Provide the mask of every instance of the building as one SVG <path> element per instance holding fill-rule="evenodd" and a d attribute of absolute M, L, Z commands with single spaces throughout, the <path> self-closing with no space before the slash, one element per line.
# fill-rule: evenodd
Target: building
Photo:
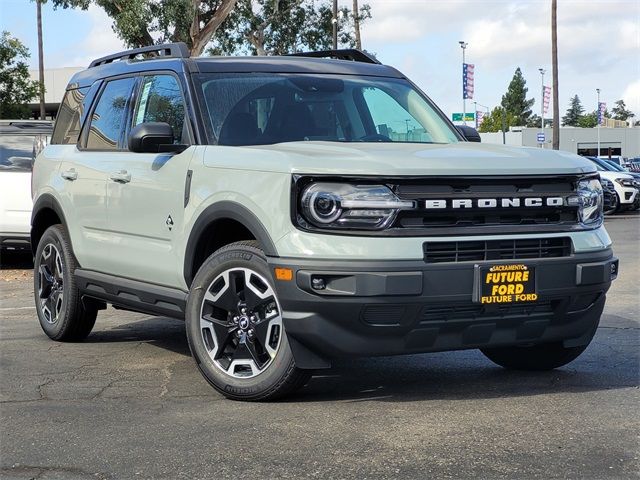
<path fill-rule="evenodd" d="M 74 74 L 85 69 L 82 67 L 62 67 L 64 68 L 45 69 L 44 75 L 45 91 L 45 109 L 47 118 L 53 119 L 57 113 L 60 104 L 64 95 L 68 82 Z M 33 114 L 34 118 L 39 116 L 40 108 L 39 103 L 39 99 L 35 99 L 34 103 L 30 103 L 29 106 Z M 39 80 L 39 74 L 37 69 L 29 71 L 31 79 L 37 81 Z"/>
<path fill-rule="evenodd" d="M 627 157 L 627 158 L 640 157 L 640 128 L 614 128 L 600 127 L 600 156 Z M 598 137 L 598 128 L 560 127 L 560 149 L 580 155 L 595 156 L 597 151 Z M 482 142 L 517 146 L 540 147 L 537 137 L 542 129 L 538 128 L 512 127 L 511 131 L 505 132 L 504 137 L 502 132 L 481 133 Z M 545 139 L 544 144 L 545 148 L 551 148 L 552 134 L 552 129 L 548 127 L 544 129 Z"/>

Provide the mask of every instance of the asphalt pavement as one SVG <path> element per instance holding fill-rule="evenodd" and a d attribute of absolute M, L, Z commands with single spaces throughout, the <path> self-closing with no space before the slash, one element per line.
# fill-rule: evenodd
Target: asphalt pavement
<path fill-rule="evenodd" d="M 546 373 L 509 372 L 494 365 L 477 351 L 468 351 L 344 361 L 314 379 L 296 395 L 278 403 L 243 403 L 226 400 L 205 383 L 190 356 L 182 322 L 109 309 L 100 313 L 93 332 L 84 343 L 55 343 L 45 336 L 38 325 L 32 298 L 32 276 L 28 257 L 3 257 L 4 268 L 0 271 L 0 478 L 74 479 L 79 478 L 104 479 L 155 478 L 180 479 L 342 478 L 365 479 L 404 478 L 570 478 L 615 479 L 640 478 L 640 215 L 615 216 L 606 222 L 620 260 L 620 275 L 612 288 L 599 330 L 587 352 L 566 367 Z"/>

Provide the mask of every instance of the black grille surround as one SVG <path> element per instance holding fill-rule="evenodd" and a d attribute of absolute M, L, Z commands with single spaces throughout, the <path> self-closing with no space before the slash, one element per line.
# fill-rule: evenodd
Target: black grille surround
<path fill-rule="evenodd" d="M 421 237 L 553 233 L 592 230 L 601 225 L 585 226 L 579 222 L 578 207 L 567 203 L 565 199 L 577 195 L 577 184 L 579 180 L 598 178 L 596 174 L 588 174 L 495 176 L 417 177 L 344 176 L 324 175 L 293 175 L 291 198 L 291 214 L 293 225 L 304 231 L 332 235 Z M 302 192 L 309 184 L 318 182 L 347 183 L 358 185 L 386 185 L 402 200 L 415 201 L 416 208 L 399 211 L 391 226 L 383 230 L 333 229 L 319 228 L 308 223 L 300 212 L 299 200 Z M 497 199 L 499 204 L 504 199 L 520 199 L 521 207 L 480 208 L 475 205 L 471 208 L 459 208 L 425 209 L 426 200 L 446 200 L 450 205 L 455 200 L 469 199 L 475 202 L 482 199 Z M 521 206 L 527 198 L 544 198 L 559 197 L 564 199 L 562 206 Z"/>
<path fill-rule="evenodd" d="M 435 241 L 425 242 L 423 245 L 424 259 L 426 263 L 463 262 L 468 261 L 510 260 L 567 257 L 571 255 L 572 247 L 571 239 L 567 237 L 558 237 L 556 238 L 519 239 L 452 241 L 447 242 Z"/>

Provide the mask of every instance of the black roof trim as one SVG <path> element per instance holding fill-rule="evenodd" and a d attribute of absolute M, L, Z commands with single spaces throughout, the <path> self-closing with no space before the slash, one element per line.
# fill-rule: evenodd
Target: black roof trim
<path fill-rule="evenodd" d="M 382 64 L 374 56 L 364 51 L 356 49 L 342 49 L 338 50 L 329 50 L 310 52 L 301 52 L 287 55 L 290 56 L 308 57 L 317 58 L 328 58 L 375 64 Z"/>
<path fill-rule="evenodd" d="M 190 58 L 190 52 L 188 46 L 182 42 L 177 43 L 172 43 L 148 46 L 120 52 L 93 60 L 89 66 L 90 68 L 114 62 L 115 60 L 133 59 L 139 55 L 148 54 L 154 54 L 151 58 L 163 57 L 170 58 Z"/>

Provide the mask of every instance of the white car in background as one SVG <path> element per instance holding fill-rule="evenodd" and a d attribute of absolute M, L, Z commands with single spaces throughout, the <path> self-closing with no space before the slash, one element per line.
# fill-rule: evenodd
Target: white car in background
<path fill-rule="evenodd" d="M 0 247 L 1 251 L 14 250 L 24 250 L 30 248 L 30 220 L 32 207 L 31 188 L 31 174 L 35 149 L 45 145 L 52 130 L 52 122 L 44 121 L 15 120 L 11 121 L 0 121 Z"/>
<path fill-rule="evenodd" d="M 588 157 L 591 160 L 601 177 L 609 180 L 613 183 L 618 199 L 618 210 L 622 210 L 635 209 L 640 201 L 640 182 L 630 174 L 622 172 L 610 170 L 605 170 L 599 163 Z"/>

